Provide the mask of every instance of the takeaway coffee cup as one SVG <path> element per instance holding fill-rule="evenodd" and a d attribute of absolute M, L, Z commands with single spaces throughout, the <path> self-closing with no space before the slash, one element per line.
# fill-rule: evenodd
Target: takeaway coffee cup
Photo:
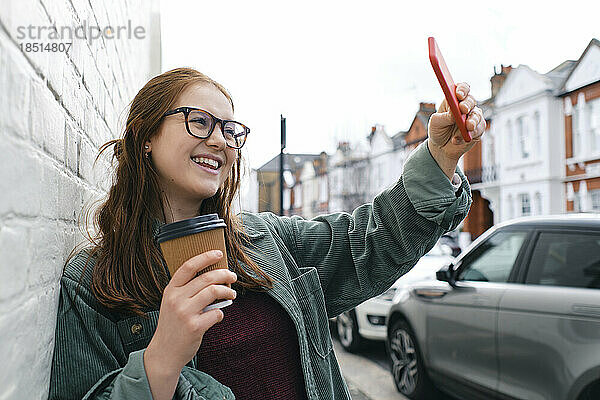
<path fill-rule="evenodd" d="M 203 269 L 200 273 L 222 268 L 227 269 L 228 267 L 224 233 L 226 225 L 223 220 L 219 218 L 217 214 L 209 214 L 162 225 L 157 236 L 157 240 L 160 246 L 171 277 L 181 265 L 189 259 L 199 254 L 212 250 L 222 250 L 223 256 L 220 261 Z M 230 299 L 223 301 L 217 301 L 207 307 L 202 311 L 207 311 L 216 308 L 221 308 L 233 303 Z"/>

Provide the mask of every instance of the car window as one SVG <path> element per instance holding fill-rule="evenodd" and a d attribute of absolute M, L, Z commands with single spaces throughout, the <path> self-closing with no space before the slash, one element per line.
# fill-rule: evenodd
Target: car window
<path fill-rule="evenodd" d="M 559 233 L 544 232 L 539 235 L 531 260 L 525 283 L 532 284 L 588 288 L 600 288 L 600 234 L 572 233 L 565 232 Z"/>
<path fill-rule="evenodd" d="M 521 231 L 503 231 L 495 234 L 479 245 L 474 252 L 466 256 L 461 265 L 457 279 L 458 280 L 497 282 L 507 282 L 516 259 L 527 235 L 527 232 Z"/>

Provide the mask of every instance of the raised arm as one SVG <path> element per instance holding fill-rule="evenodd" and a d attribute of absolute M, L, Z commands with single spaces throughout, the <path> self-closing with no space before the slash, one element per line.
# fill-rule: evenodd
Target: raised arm
<path fill-rule="evenodd" d="M 403 174 L 394 186 L 383 191 L 371 203 L 360 206 L 351 213 L 338 213 L 319 216 L 309 221 L 298 217 L 287 218 L 264 215 L 265 219 L 273 225 L 300 267 L 312 266 L 317 268 L 329 318 L 335 316 L 385 291 L 401 276 L 411 269 L 425 253 L 431 249 L 442 234 L 456 228 L 467 215 L 471 202 L 471 192 L 467 179 L 457 166 L 458 159 L 479 140 L 485 129 L 485 121 L 473 98 L 469 96 L 468 84 L 458 84 L 457 91 L 462 111 L 468 114 L 467 125 L 473 139 L 469 144 L 464 142 L 444 101 L 431 119 L 429 130 L 430 138 L 413 151 L 405 164 Z"/>

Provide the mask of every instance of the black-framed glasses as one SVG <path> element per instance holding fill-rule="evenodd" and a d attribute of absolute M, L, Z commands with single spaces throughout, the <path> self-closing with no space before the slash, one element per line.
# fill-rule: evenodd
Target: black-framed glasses
<path fill-rule="evenodd" d="M 207 111 L 201 109 L 190 107 L 181 107 L 165 112 L 164 117 L 178 113 L 183 113 L 185 117 L 185 124 L 187 132 L 192 136 L 201 139 L 207 139 L 212 134 L 217 123 L 221 123 L 221 130 L 226 142 L 227 146 L 236 149 L 242 148 L 246 141 L 247 136 L 250 132 L 250 128 L 239 122 L 231 120 L 224 120 L 217 117 Z"/>

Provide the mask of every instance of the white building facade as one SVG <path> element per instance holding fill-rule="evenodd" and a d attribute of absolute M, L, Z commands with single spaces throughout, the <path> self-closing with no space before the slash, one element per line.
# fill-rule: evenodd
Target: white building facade
<path fill-rule="evenodd" d="M 564 124 L 562 120 L 562 102 L 556 95 L 556 91 L 572 67 L 573 62 L 566 62 L 546 74 L 540 74 L 526 66 L 522 65 L 512 70 L 496 97 L 493 111 L 491 129 L 483 139 L 482 158 L 482 170 L 487 171 L 494 170 L 497 179 L 472 186 L 474 190 L 479 188 L 483 197 L 489 200 L 494 216 L 494 224 L 521 216 L 564 213 L 565 207 L 563 183 L 564 175 Z"/>

